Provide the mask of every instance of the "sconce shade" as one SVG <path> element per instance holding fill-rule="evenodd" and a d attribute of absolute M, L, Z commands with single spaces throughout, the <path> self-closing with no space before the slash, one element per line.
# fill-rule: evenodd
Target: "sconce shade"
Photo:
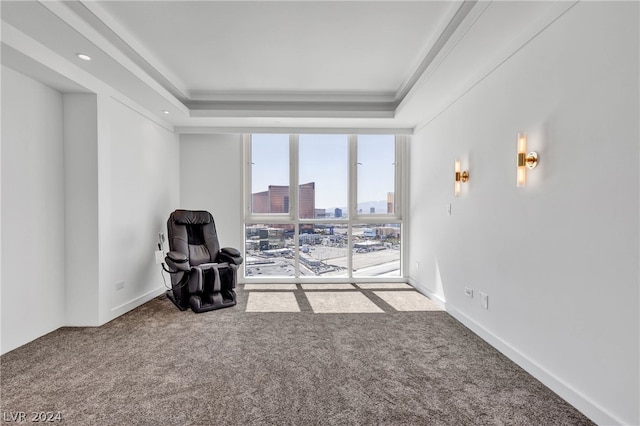
<path fill-rule="evenodd" d="M 526 135 L 523 133 L 519 133 L 517 137 L 517 187 L 523 187 L 526 183 L 526 175 L 525 162 L 526 150 Z"/>
<path fill-rule="evenodd" d="M 455 196 L 459 196 L 461 188 L 460 175 L 460 161 L 456 159 L 455 162 L 455 173 L 454 190 L 454 194 Z"/>
<path fill-rule="evenodd" d="M 459 196 L 461 189 L 461 182 L 467 182 L 469 179 L 469 175 L 468 171 L 461 171 L 460 161 L 456 158 L 454 165 L 455 176 L 454 183 L 454 194 L 456 197 Z"/>
<path fill-rule="evenodd" d="M 535 152 L 529 152 L 527 155 L 527 139 L 525 133 L 518 133 L 517 138 L 517 187 L 521 187 L 526 185 L 526 168 L 532 169 L 536 167 L 538 163 L 538 154 Z"/>

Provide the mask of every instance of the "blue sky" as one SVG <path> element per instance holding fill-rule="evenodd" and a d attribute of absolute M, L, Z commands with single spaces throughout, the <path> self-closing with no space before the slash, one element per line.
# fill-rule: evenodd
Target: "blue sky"
<path fill-rule="evenodd" d="M 316 208 L 346 207 L 348 186 L 348 135 L 300 135 L 299 150 L 300 158 L 299 183 L 316 182 Z M 394 150 L 394 135 L 359 135 L 358 141 L 358 202 L 386 200 L 386 193 L 393 192 L 394 166 L 395 157 Z M 252 152 L 252 192 L 258 192 L 267 190 L 268 185 L 289 185 L 289 135 L 261 134 L 253 135 Z"/>

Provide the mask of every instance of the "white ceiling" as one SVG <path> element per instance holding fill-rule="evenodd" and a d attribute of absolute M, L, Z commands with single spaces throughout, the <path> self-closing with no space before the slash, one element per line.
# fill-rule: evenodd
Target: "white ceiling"
<path fill-rule="evenodd" d="M 180 85 L 191 91 L 292 92 L 340 92 L 395 93 L 401 86 L 409 70 L 416 67 L 444 18 L 457 5 L 440 2 L 229 2 L 175 2 L 154 2 L 151 8 L 148 2 L 99 2 L 99 6 L 107 13 L 160 64 L 176 76 Z"/>
<path fill-rule="evenodd" d="M 81 91 L 87 73 L 121 92 L 152 114 L 183 132 L 278 128 L 316 129 L 333 128 L 409 131 L 429 121 L 571 6 L 574 2 L 404 1 L 171 1 L 2 1 L 2 62 L 63 91 Z M 93 57 L 92 62 L 82 62 L 75 56 L 80 51 Z M 41 53 L 40 45 L 57 56 Z M 64 68 L 53 59 L 66 61 Z"/>

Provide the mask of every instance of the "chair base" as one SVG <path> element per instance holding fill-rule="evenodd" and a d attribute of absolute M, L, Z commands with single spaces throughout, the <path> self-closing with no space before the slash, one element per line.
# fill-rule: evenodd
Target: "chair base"
<path fill-rule="evenodd" d="M 173 302 L 173 303 L 180 311 L 184 311 L 188 309 L 188 307 L 186 307 L 180 304 L 176 299 L 173 293 L 173 290 L 167 290 L 166 294 L 167 298 Z"/>

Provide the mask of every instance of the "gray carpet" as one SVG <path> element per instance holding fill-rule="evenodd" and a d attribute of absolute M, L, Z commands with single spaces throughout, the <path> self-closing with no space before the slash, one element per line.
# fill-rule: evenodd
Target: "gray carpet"
<path fill-rule="evenodd" d="M 362 291 L 386 312 L 375 314 L 313 314 L 302 290 L 295 291 L 302 313 L 245 313 L 248 292 L 239 289 L 238 306 L 203 314 L 178 311 L 167 298 L 160 297 L 99 328 L 63 328 L 0 357 L 1 378 L 1 412 L 61 412 L 64 424 L 139 425 L 448 425 L 587 425 L 591 421 L 444 312 L 396 312 L 370 291 Z"/>

